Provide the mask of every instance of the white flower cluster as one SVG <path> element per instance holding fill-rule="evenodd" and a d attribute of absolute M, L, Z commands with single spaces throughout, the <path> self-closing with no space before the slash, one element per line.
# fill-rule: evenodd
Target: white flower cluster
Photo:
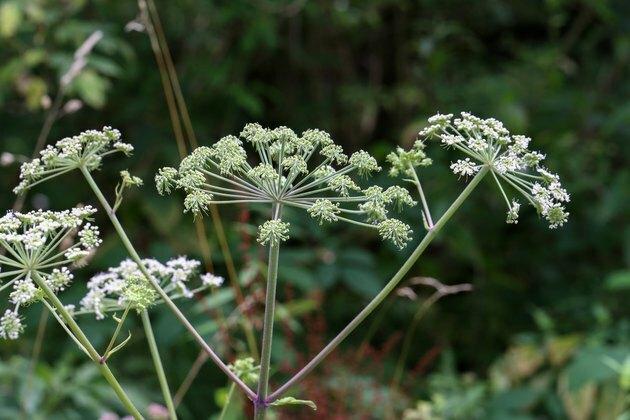
<path fill-rule="evenodd" d="M 24 329 L 19 314 L 19 309 L 44 298 L 43 292 L 33 281 L 33 275 L 39 276 L 54 293 L 62 291 L 71 283 L 73 276 L 67 266 L 85 256 L 101 243 L 97 227 L 89 223 L 84 223 L 97 211 L 92 207 L 88 206 L 64 211 L 35 211 L 26 213 L 10 212 L 0 218 L 0 246 L 5 250 L 5 254 L 0 256 L 0 291 L 10 288 L 9 299 L 12 309 L 7 309 L 0 320 L 0 338 L 16 339 Z M 79 241 L 66 249 L 60 250 L 58 246 L 78 229 Z"/>
<path fill-rule="evenodd" d="M 551 173 L 542 164 L 545 158 L 544 154 L 529 149 L 530 138 L 522 135 L 512 135 L 501 122 L 493 118 L 483 119 L 464 112 L 460 116 L 454 118 L 452 114 L 438 114 L 428 119 L 430 125 L 419 133 L 422 136 L 438 137 L 445 147 L 454 148 L 464 153 L 467 157 L 452 163 L 450 167 L 454 174 L 466 177 L 474 175 L 484 166 L 489 167 L 507 205 L 507 223 L 517 223 L 520 204 L 515 200 L 509 200 L 501 181 L 508 184 L 528 201 L 548 222 L 551 229 L 561 226 L 567 221 L 569 215 L 563 204 L 570 201 L 570 196 L 562 186 L 558 175 Z"/>
<path fill-rule="evenodd" d="M 121 152 L 129 156 L 133 150 L 133 146 L 120 141 L 121 135 L 118 130 L 107 127 L 103 127 L 102 131 L 94 130 L 85 131 L 78 135 L 60 140 L 53 146 L 50 145 L 40 152 L 40 157 L 25 163 L 21 166 L 20 177 L 20 183 L 14 189 L 15 194 L 19 194 L 36 184 L 83 166 L 90 171 L 96 169 L 100 166 L 103 157 L 112 153 Z"/>
<path fill-rule="evenodd" d="M 328 133 L 314 129 L 308 130 L 299 135 L 285 126 L 272 129 L 264 128 L 258 124 L 247 124 L 239 136 L 225 136 L 210 147 L 200 147 L 182 161 L 178 169 L 168 167 L 160 169 L 155 178 L 159 194 L 169 193 L 175 189 L 185 190 L 184 209 L 196 215 L 207 211 L 210 205 L 229 203 L 275 203 L 307 210 L 309 215 L 321 223 L 343 221 L 371 228 L 383 233 L 383 229 L 379 229 L 379 224 L 389 219 L 388 205 L 414 205 L 415 203 L 404 189 L 397 187 L 385 191 L 372 187 L 362 188 L 350 175 L 354 173 L 363 178 L 381 170 L 375 158 L 361 149 L 349 156 L 336 144 Z M 259 227 L 258 241 L 263 244 L 274 243 L 288 239 L 290 225 L 277 219 L 268 221 Z M 397 158 L 405 168 L 409 165 L 421 165 L 429 163 L 422 151 L 423 144 L 419 143 L 414 151 L 400 154 Z M 408 239 L 409 228 L 406 224 L 405 234 L 398 236 L 382 236 L 402 248 Z M 249 143 L 256 153 L 259 160 L 257 164 L 250 163 L 243 142 Z M 367 223 L 355 220 L 356 216 L 365 218 Z"/>
<path fill-rule="evenodd" d="M 116 267 L 110 268 L 105 272 L 96 275 L 88 281 L 88 292 L 82 299 L 80 303 L 80 310 L 76 314 L 94 313 L 97 319 L 103 319 L 107 312 L 124 310 L 128 305 L 137 310 L 143 310 L 158 302 L 159 297 L 136 263 L 129 259 L 123 261 Z M 182 256 L 172 259 L 163 264 L 155 259 L 143 259 L 142 263 L 152 277 L 168 295 L 172 300 L 183 297 L 190 298 L 196 293 L 211 287 L 217 287 L 223 284 L 223 278 L 209 273 L 199 275 L 200 262 Z M 198 285 L 192 286 L 196 279 L 200 279 Z"/>

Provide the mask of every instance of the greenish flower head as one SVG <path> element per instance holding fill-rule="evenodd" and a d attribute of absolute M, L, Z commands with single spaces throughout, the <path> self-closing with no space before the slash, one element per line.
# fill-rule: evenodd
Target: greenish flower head
<path fill-rule="evenodd" d="M 23 330 L 19 313 L 20 309 L 45 298 L 43 291 L 38 287 L 33 279 L 35 275 L 39 276 L 54 293 L 61 292 L 69 286 L 73 278 L 68 267 L 89 255 L 97 247 L 101 244 L 98 227 L 87 222 L 96 211 L 92 206 L 62 211 L 34 211 L 26 213 L 10 212 L 0 218 L 0 246 L 4 251 L 4 255 L 0 255 L 0 290 L 10 289 L 8 300 L 11 307 L 6 310 L 0 321 L 0 337 L 7 339 L 16 339 Z M 70 242 L 70 246 L 64 249 L 60 249 L 61 242 Z"/>
<path fill-rule="evenodd" d="M 548 171 L 542 164 L 545 158 L 544 154 L 529 149 L 531 138 L 521 135 L 512 135 L 499 120 L 492 118 L 482 119 L 464 111 L 458 118 L 450 114 L 438 114 L 428 119 L 430 125 L 419 133 L 420 137 L 437 138 L 443 146 L 454 149 L 464 154 L 464 158 L 451 163 L 450 167 L 453 173 L 461 177 L 474 176 L 484 165 L 489 168 L 507 206 L 507 223 L 517 223 L 520 204 L 515 200 L 510 201 L 504 187 L 508 185 L 518 194 L 524 197 L 548 222 L 551 229 L 561 226 L 568 220 L 569 215 L 563 204 L 570 201 L 570 196 L 561 184 L 559 176 Z M 393 174 L 399 171 L 397 160 L 391 160 Z"/>
<path fill-rule="evenodd" d="M 122 170 L 124 171 L 120 171 L 121 180 L 121 184 L 124 188 L 131 187 L 139 187 L 143 185 L 143 181 L 140 177 L 131 175 L 128 170 Z"/>
<path fill-rule="evenodd" d="M 40 152 L 40 157 L 25 163 L 21 166 L 20 177 L 20 183 L 14 189 L 15 194 L 19 194 L 35 185 L 83 166 L 90 171 L 100 168 L 103 156 L 119 152 L 129 155 L 133 152 L 133 146 L 120 140 L 121 136 L 119 131 L 110 127 L 104 127 L 101 131 L 95 130 L 86 131 L 76 136 L 59 140 L 54 146 L 50 145 Z"/>
<path fill-rule="evenodd" d="M 199 147 L 181 162 L 178 169 L 168 167 L 160 169 L 155 178 L 157 190 L 161 194 L 167 194 L 176 189 L 185 191 L 184 210 L 197 215 L 207 212 L 211 204 L 248 203 L 279 204 L 304 210 L 320 224 L 344 221 L 383 232 L 377 225 L 388 218 L 392 207 L 399 209 L 416 204 L 402 187 L 392 188 L 374 195 L 374 186 L 362 187 L 353 176 L 358 176 L 363 182 L 372 174 L 381 170 L 375 158 L 361 150 L 347 156 L 340 145 L 335 144 L 329 133 L 315 129 L 307 130 L 300 135 L 285 126 L 272 129 L 264 128 L 258 124 L 247 124 L 239 136 L 225 136 L 210 147 Z M 289 225 L 279 219 L 265 222 L 259 229 L 258 241 L 263 244 L 275 244 L 289 239 Z M 254 152 L 248 156 L 246 146 Z M 394 239 L 390 236 L 384 239 Z"/>
<path fill-rule="evenodd" d="M 233 371 L 241 380 L 248 384 L 257 384 L 259 377 L 260 366 L 256 365 L 254 359 L 250 357 L 242 359 L 238 359 L 232 364 L 228 365 L 229 369 Z"/>
<path fill-rule="evenodd" d="M 389 173 L 392 176 L 406 175 L 407 176 L 418 167 L 428 166 L 432 163 L 431 159 L 427 157 L 424 151 L 425 147 L 425 143 L 421 140 L 417 140 L 411 149 L 407 151 L 400 147 L 397 148 L 396 151 L 389 154 L 386 159 L 391 166 Z"/>
<path fill-rule="evenodd" d="M 257 241 L 263 245 L 276 245 L 289 239 L 289 228 L 290 224 L 283 222 L 279 219 L 273 219 L 265 222 L 259 227 Z"/>
<path fill-rule="evenodd" d="M 121 300 L 125 302 L 126 305 L 129 305 L 137 311 L 141 312 L 147 309 L 154 304 L 158 297 L 157 293 L 145 276 L 141 273 L 135 273 L 126 277 L 124 284 L 121 290 Z"/>

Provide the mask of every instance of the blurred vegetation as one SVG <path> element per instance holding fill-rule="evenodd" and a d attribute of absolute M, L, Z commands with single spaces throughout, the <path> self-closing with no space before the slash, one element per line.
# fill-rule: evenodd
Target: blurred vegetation
<path fill-rule="evenodd" d="M 630 3 L 622 0 L 401 1 L 397 0 L 331 1 L 282 0 L 156 1 L 199 142 L 205 144 L 241 129 L 245 122 L 329 130 L 348 150 L 366 148 L 381 159 L 397 144 L 409 145 L 429 114 L 464 110 L 503 120 L 512 132 L 531 136 L 572 193 L 570 224 L 551 232 L 528 211 L 517 226 L 505 225 L 503 208 L 489 182 L 475 194 L 413 270 L 415 275 L 435 277 L 446 283 L 471 282 L 474 292 L 441 300 L 427 315 L 414 341 L 400 390 L 390 386 L 400 340 L 426 291 L 416 300 L 395 296 L 302 385 L 301 394 L 317 402 L 321 417 L 376 418 L 405 415 L 409 419 L 506 418 L 628 419 L 630 384 L 630 101 Z M 97 177 L 113 189 L 118 171 L 127 167 L 149 185 L 129 195 L 119 214 L 142 252 L 160 258 L 182 253 L 201 257 L 191 218 L 182 214 L 179 201 L 156 196 L 150 182 L 157 167 L 176 164 L 178 155 L 156 63 L 135 2 L 6 0 L 0 1 L 0 200 L 3 209 L 13 206 L 18 163 L 29 157 L 76 49 L 96 29 L 105 33 L 66 92 L 48 141 L 106 125 L 118 127 L 137 150 L 132 160 L 110 160 Z M 302 365 L 341 329 L 406 257 L 378 243 L 368 233 L 350 228 L 323 230 L 301 215 L 288 213 L 296 237 L 281 255 L 279 337 L 275 344 L 276 384 Z M 24 340 L 0 344 L 0 418 L 24 409 L 35 418 L 77 418 L 119 408 L 109 391 L 51 321 L 39 361 L 33 368 L 28 362 L 37 331 L 38 309 L 32 308 Z M 254 302 L 249 314 L 257 328 L 262 312 L 264 258 L 251 236 L 262 214 L 237 207 L 221 211 L 243 286 Z M 223 335 L 217 310 L 227 316 L 234 307 L 234 295 L 227 289 L 185 308 L 201 331 L 228 359 L 244 353 L 246 347 L 238 327 Z M 170 381 L 175 390 L 185 378 L 199 351 L 169 314 L 158 309 L 154 325 Z M 112 361 L 138 401 L 161 401 L 138 325 L 132 345 Z M 227 391 L 227 383 L 216 368 L 206 363 L 180 406 L 181 418 L 197 418 L 219 412 Z M 444 209 L 462 186 L 446 169 L 450 154 L 435 145 L 427 150 L 437 164 L 425 171 L 425 188 L 435 212 Z M 79 178 L 68 176 L 27 196 L 26 206 L 62 208 L 93 199 Z M 90 273 L 118 263 L 125 253 L 104 219 L 97 220 L 109 235 L 93 264 L 76 274 L 76 284 L 64 296 L 64 302 L 77 302 Z M 206 226 L 217 274 L 227 275 L 214 231 L 209 221 Z M 112 324 L 82 319 L 94 341 L 106 341 Z M 286 416 L 310 418 L 309 409 L 293 409 Z M 406 220 L 422 231 L 415 212 L 408 213 Z M 21 373 L 30 369 L 35 373 L 27 386 Z M 369 349 L 357 359 L 358 347 Z M 386 175 L 376 180 L 387 185 Z"/>

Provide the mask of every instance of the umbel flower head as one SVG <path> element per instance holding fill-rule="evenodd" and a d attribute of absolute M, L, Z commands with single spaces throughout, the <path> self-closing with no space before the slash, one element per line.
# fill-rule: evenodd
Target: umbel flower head
<path fill-rule="evenodd" d="M 551 229 L 561 226 L 567 221 L 569 215 L 563 204 L 570 201 L 570 196 L 561 184 L 559 176 L 551 172 L 543 166 L 545 155 L 540 152 L 529 149 L 530 138 L 522 135 L 512 135 L 499 120 L 491 118 L 483 119 L 462 111 L 460 117 L 455 117 L 451 114 L 438 114 L 428 119 L 430 125 L 418 134 L 422 137 L 433 137 L 439 139 L 443 146 L 456 149 L 467 156 L 454 162 L 449 166 L 455 175 L 466 177 L 476 174 L 482 166 L 488 166 L 507 206 L 507 223 L 517 223 L 520 204 L 516 199 L 510 200 L 503 187 L 506 183 L 532 205 L 548 222 Z"/>
<path fill-rule="evenodd" d="M 97 169 L 100 165 L 103 157 L 114 153 L 121 152 L 127 155 L 132 154 L 133 148 L 130 144 L 122 142 L 120 131 L 104 126 L 101 131 L 95 130 L 86 131 L 76 136 L 59 140 L 54 146 L 50 145 L 40 152 L 40 157 L 25 163 L 21 166 L 20 177 L 20 183 L 14 188 L 14 192 L 18 194 L 39 183 L 83 166 L 90 171 Z"/>
<path fill-rule="evenodd" d="M 352 175 L 365 179 L 381 169 L 374 157 L 361 150 L 349 156 L 336 144 L 328 133 L 315 129 L 308 130 L 299 135 L 285 126 L 272 129 L 264 128 L 257 124 L 247 124 L 239 136 L 225 136 L 210 147 L 199 147 L 182 161 L 178 169 L 168 167 L 160 169 L 155 178 L 157 189 L 161 195 L 177 189 L 185 191 L 184 209 L 196 215 L 207 211 L 210 205 L 229 203 L 262 203 L 284 205 L 306 210 L 310 216 L 321 224 L 344 221 L 376 230 L 384 237 L 402 249 L 410 238 L 410 227 L 397 221 L 403 229 L 386 229 L 393 225 L 389 216 L 391 206 L 415 205 L 406 189 L 399 187 L 392 187 L 386 190 L 375 186 L 362 188 Z M 289 224 L 279 219 L 274 219 L 266 222 L 259 227 L 258 241 L 263 244 L 273 244 L 289 239 Z M 258 157 L 258 164 L 248 158 L 243 142 L 249 143 Z"/>
<path fill-rule="evenodd" d="M 101 243 L 98 228 L 87 221 L 96 211 L 92 206 L 62 211 L 34 211 L 26 213 L 10 212 L 0 218 L 0 245 L 6 253 L 0 256 L 0 291 L 11 288 L 9 295 L 10 308 L 6 310 L 0 319 L 0 338 L 16 339 L 24 329 L 19 314 L 19 309 L 44 298 L 43 291 L 32 281 L 35 275 L 40 277 L 54 293 L 62 291 L 71 283 L 73 276 L 67 267 L 88 255 Z M 78 229 L 77 242 L 61 251 L 59 245 Z"/>
<path fill-rule="evenodd" d="M 151 305 L 159 303 L 159 297 L 136 263 L 128 259 L 123 261 L 116 267 L 109 268 L 106 272 L 95 275 L 88 283 L 88 293 L 81 299 L 80 308 L 75 314 L 94 313 L 97 319 L 103 319 L 106 313 L 123 310 L 128 306 L 139 311 L 145 310 Z M 199 275 L 200 262 L 182 256 L 171 259 L 164 264 L 154 259 L 145 259 L 141 261 L 153 278 L 169 296 L 171 299 L 190 298 L 196 293 L 211 287 L 222 286 L 223 278 L 209 273 Z"/>

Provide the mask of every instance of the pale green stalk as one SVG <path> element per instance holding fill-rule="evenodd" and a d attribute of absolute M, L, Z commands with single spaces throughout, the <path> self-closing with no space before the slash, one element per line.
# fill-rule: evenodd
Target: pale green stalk
<path fill-rule="evenodd" d="M 428 225 L 429 230 L 434 224 L 432 218 L 424 192 L 419 179 L 416 172 L 415 168 L 409 164 L 409 171 L 413 177 L 414 183 L 416 184 L 423 208 L 423 211 L 425 215 L 425 219 Z"/>
<path fill-rule="evenodd" d="M 268 270 L 265 303 L 265 309 L 263 329 L 263 334 L 261 350 L 261 366 L 257 392 L 257 399 L 255 402 L 255 419 L 260 420 L 265 418 L 266 408 L 265 402 L 268 392 L 272 344 L 275 303 L 280 245 L 279 241 L 270 242 L 269 249 Z M 273 219 L 279 219 L 282 209 L 282 204 L 278 203 L 273 206 Z"/>
<path fill-rule="evenodd" d="M 435 302 L 442 296 L 439 292 L 435 292 L 421 304 L 415 314 L 411 324 L 407 330 L 401 349 L 392 380 L 391 387 L 395 391 L 397 389 L 402 377 L 404 367 L 410 348 L 413 337 L 420 322 L 424 316 Z"/>
<path fill-rule="evenodd" d="M 234 397 L 235 385 L 234 383 L 231 383 L 229 389 L 226 399 L 225 405 L 223 407 L 218 420 L 224 420 L 226 415 L 227 414 L 233 398 Z"/>
<path fill-rule="evenodd" d="M 437 222 L 426 234 L 423 239 L 407 260 L 398 271 L 378 294 L 370 302 L 329 344 L 295 375 L 282 386 L 268 397 L 264 402 L 268 404 L 278 399 L 290 388 L 301 380 L 317 366 L 351 333 L 374 311 L 391 292 L 395 289 L 439 232 L 464 202 L 488 172 L 488 166 L 483 166 L 480 170 Z"/>
<path fill-rule="evenodd" d="M 127 305 L 125 309 L 121 318 L 119 319 L 113 318 L 117 321 L 117 325 L 108 345 L 103 355 L 106 360 L 109 356 L 109 354 L 112 349 L 125 321 L 130 309 L 130 305 Z"/>
<path fill-rule="evenodd" d="M 116 394 L 127 411 L 136 419 L 143 419 L 141 414 L 129 398 L 105 362 L 78 325 L 61 302 L 38 273 L 32 272 L 32 278 L 43 291 L 47 299 L 51 302 L 55 309 L 61 316 L 78 341 L 87 351 L 91 358 L 97 365 L 102 375 L 107 381 Z"/>
<path fill-rule="evenodd" d="M 80 169 L 88 183 L 100 202 L 129 255 L 159 295 L 166 305 L 174 314 L 183 325 L 214 362 L 231 380 L 235 382 L 252 401 L 256 400 L 256 395 L 243 381 L 238 378 L 211 348 L 170 298 L 144 266 L 140 257 L 132 244 L 114 212 L 90 173 L 85 167 L 81 166 Z"/>
<path fill-rule="evenodd" d="M 140 314 L 147 341 L 158 378 L 163 397 L 169 412 L 169 418 L 173 420 L 177 419 L 175 408 L 168 383 L 163 366 L 157 345 L 154 335 L 149 316 L 147 311 L 143 310 Z"/>

